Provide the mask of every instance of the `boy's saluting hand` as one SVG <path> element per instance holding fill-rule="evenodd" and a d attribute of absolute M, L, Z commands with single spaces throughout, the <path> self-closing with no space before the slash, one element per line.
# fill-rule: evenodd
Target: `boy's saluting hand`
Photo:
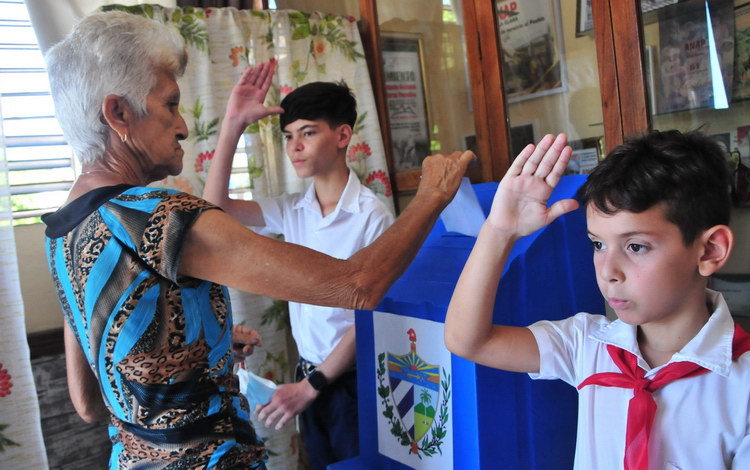
<path fill-rule="evenodd" d="M 559 134 L 553 141 L 553 135 L 546 135 L 537 146 L 530 144 L 517 156 L 499 185 L 487 221 L 494 229 L 505 232 L 514 240 L 523 236 L 528 235 L 552 222 L 558 217 L 577 208 L 579 203 L 572 199 L 561 200 L 547 208 L 547 202 L 554 188 L 558 183 L 566 168 L 571 155 L 572 149 L 566 145 L 567 139 L 564 134 Z"/>
<path fill-rule="evenodd" d="M 550 223 L 558 217 L 577 208 L 579 203 L 572 199 L 561 200 L 547 208 L 548 199 L 564 172 L 572 151 L 566 144 L 566 136 L 560 133 L 556 138 L 548 134 L 535 146 L 530 144 L 519 154 L 498 186 L 490 213 L 482 228 L 469 258 L 459 279 L 448 309 L 445 325 L 445 343 L 451 352 L 481 364 L 502 369 L 521 372 L 536 372 L 539 368 L 539 352 L 534 337 L 528 328 L 493 325 L 492 316 L 498 283 L 512 247 L 516 240 L 537 230 Z"/>
<path fill-rule="evenodd" d="M 242 128 L 270 115 L 283 113 L 283 108 L 276 106 L 266 107 L 264 103 L 268 91 L 271 85 L 276 68 L 277 62 L 273 60 L 249 66 L 244 70 L 240 78 L 233 88 L 228 101 L 225 119 L 235 120 Z"/>

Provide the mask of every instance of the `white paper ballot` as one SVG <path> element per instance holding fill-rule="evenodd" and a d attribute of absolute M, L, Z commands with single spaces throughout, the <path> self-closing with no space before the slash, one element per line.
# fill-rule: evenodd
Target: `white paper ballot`
<path fill-rule="evenodd" d="M 240 385 L 240 391 L 248 398 L 250 406 L 250 410 L 254 412 L 256 405 L 265 405 L 270 402 L 272 396 L 278 386 L 272 381 L 261 377 L 245 369 L 239 369 L 237 373 Z"/>
<path fill-rule="evenodd" d="M 468 178 L 464 177 L 459 188 L 457 193 L 453 199 L 440 215 L 447 231 L 460 233 L 468 236 L 477 237 L 485 218 L 484 214 L 471 184 Z"/>

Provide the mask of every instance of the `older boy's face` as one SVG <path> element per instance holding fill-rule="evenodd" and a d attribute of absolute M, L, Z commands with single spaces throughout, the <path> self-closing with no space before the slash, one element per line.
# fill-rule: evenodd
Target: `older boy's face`
<path fill-rule="evenodd" d="M 632 325 L 667 324 L 694 314 L 702 308 L 705 313 L 705 279 L 697 270 L 702 248 L 699 240 L 685 247 L 678 227 L 665 218 L 664 206 L 660 204 L 640 213 L 621 211 L 611 215 L 603 214 L 590 203 L 587 208 L 587 221 L 589 236 L 594 246 L 594 263 L 599 287 L 606 300 L 621 320 Z"/>
<path fill-rule="evenodd" d="M 320 120 L 313 121 L 300 119 L 286 125 L 283 131 L 286 141 L 286 150 L 298 177 L 303 178 L 314 176 L 322 176 L 332 171 L 339 165 L 346 164 L 339 154 L 341 146 L 345 149 L 348 142 L 342 144 L 341 134 L 337 128 L 331 128 L 326 121 Z"/>

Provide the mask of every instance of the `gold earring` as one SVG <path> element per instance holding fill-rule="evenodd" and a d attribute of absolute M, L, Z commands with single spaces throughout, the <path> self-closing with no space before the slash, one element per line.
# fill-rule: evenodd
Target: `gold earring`
<path fill-rule="evenodd" d="M 127 142 L 127 134 L 124 134 L 120 136 L 122 142 L 125 143 Z"/>

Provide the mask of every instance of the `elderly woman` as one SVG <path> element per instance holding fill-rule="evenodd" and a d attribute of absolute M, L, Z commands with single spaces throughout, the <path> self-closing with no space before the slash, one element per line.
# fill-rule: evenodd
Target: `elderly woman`
<path fill-rule="evenodd" d="M 183 153 L 180 143 L 189 133 L 179 110 L 180 91 L 175 79 L 183 73 L 187 59 L 182 40 L 174 30 L 151 20 L 113 11 L 88 17 L 47 54 L 50 81 L 60 123 L 83 168 L 63 208 L 46 216 L 49 266 L 65 316 L 67 366 L 71 396 L 80 415 L 90 421 L 109 413 L 113 446 L 110 468 L 264 468 L 264 450 L 248 420 L 248 403 L 238 392 L 236 377 L 232 375 L 232 320 L 226 286 L 292 301 L 352 308 L 373 308 L 409 263 L 440 212 L 454 194 L 472 154 L 430 157 L 424 162 L 423 179 L 415 198 L 395 224 L 376 243 L 343 261 L 297 246 L 258 236 L 209 203 L 185 193 L 145 186 L 181 171 Z M 274 67 L 264 64 L 242 78 L 255 81 L 257 89 L 266 94 Z M 279 111 L 258 105 L 257 118 Z"/>

